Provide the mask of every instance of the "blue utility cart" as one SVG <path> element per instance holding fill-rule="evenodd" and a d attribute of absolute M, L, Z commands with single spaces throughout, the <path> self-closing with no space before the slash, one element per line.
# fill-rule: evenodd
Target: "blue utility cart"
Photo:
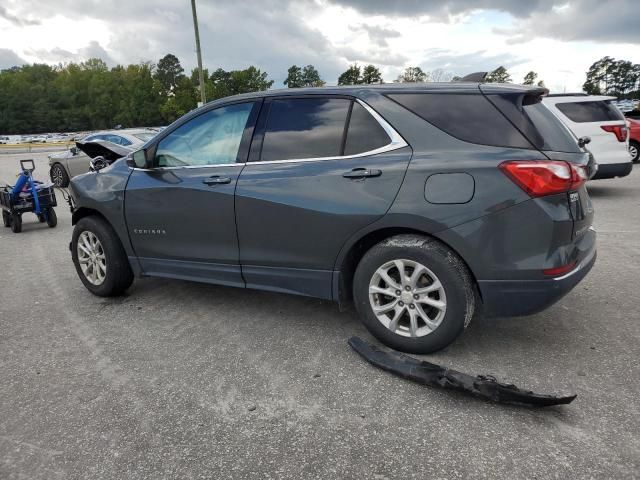
<path fill-rule="evenodd" d="M 34 180 L 32 174 L 35 169 L 34 160 L 20 160 L 21 171 L 14 186 L 8 186 L 0 188 L 0 206 L 2 210 L 3 223 L 5 227 L 10 227 L 15 234 L 22 231 L 22 213 L 33 212 L 41 223 L 46 223 L 51 229 L 57 225 L 57 218 L 54 208 L 57 204 L 54 187 Z"/>

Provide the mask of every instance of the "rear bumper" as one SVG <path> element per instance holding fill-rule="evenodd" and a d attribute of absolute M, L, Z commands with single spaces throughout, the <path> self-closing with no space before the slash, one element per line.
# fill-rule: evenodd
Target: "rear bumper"
<path fill-rule="evenodd" d="M 541 280 L 498 280 L 478 281 L 479 288 L 482 296 L 483 304 L 483 313 L 488 316 L 504 317 L 529 315 L 537 313 L 551 306 L 573 289 L 587 274 L 593 266 L 597 255 L 595 242 L 595 232 L 591 232 L 594 238 L 590 248 L 583 256 L 578 265 L 571 271 L 559 277 Z"/>
<path fill-rule="evenodd" d="M 630 160 L 629 162 L 609 164 L 598 164 L 598 169 L 596 173 L 592 179 L 604 179 L 618 177 L 623 177 L 628 175 L 632 170 L 633 164 Z"/>

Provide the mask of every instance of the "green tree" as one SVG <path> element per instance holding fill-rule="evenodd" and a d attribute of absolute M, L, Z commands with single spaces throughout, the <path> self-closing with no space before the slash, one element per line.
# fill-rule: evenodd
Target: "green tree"
<path fill-rule="evenodd" d="M 511 77 L 506 68 L 500 66 L 488 74 L 485 78 L 485 83 L 507 83 L 512 82 Z"/>
<path fill-rule="evenodd" d="M 296 65 L 292 65 L 288 70 L 288 74 L 286 79 L 282 82 L 289 88 L 301 88 L 304 84 L 302 68 L 301 68 Z"/>
<path fill-rule="evenodd" d="M 533 71 L 529 71 L 525 76 L 523 82 L 524 85 L 534 85 L 538 75 L 537 73 Z"/>
<path fill-rule="evenodd" d="M 419 67 L 407 67 L 403 73 L 398 76 L 394 82 L 401 83 L 406 83 L 425 82 L 429 80 L 428 75 Z"/>
<path fill-rule="evenodd" d="M 376 84 L 383 83 L 383 79 L 381 74 L 378 68 L 371 64 L 367 64 L 363 69 L 362 74 L 362 82 L 360 83 L 367 84 Z"/>
<path fill-rule="evenodd" d="M 154 73 L 154 78 L 159 81 L 161 86 L 165 92 L 172 91 L 177 85 L 179 80 L 184 76 L 183 74 L 184 70 L 180 63 L 179 59 L 173 54 L 169 53 L 159 60 Z"/>
<path fill-rule="evenodd" d="M 338 81 L 338 85 L 354 85 L 362 83 L 361 70 L 357 63 L 352 64 L 349 68 L 339 76 Z"/>
<path fill-rule="evenodd" d="M 307 87 L 319 87 L 324 85 L 325 83 L 321 78 L 319 73 L 317 69 L 312 65 L 308 65 L 303 68 L 301 78 L 302 76 L 302 84 Z"/>
<path fill-rule="evenodd" d="M 273 85 L 274 81 L 267 79 L 268 74 L 253 66 L 251 66 L 246 69 L 240 70 L 226 71 L 220 68 L 215 71 L 211 74 L 209 88 L 207 92 L 207 98 L 214 99 L 221 98 L 226 96 L 267 90 Z"/>

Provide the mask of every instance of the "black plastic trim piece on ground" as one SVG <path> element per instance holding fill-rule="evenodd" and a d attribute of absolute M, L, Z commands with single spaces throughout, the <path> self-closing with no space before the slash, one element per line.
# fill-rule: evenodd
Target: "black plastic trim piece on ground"
<path fill-rule="evenodd" d="M 387 351 L 370 344 L 358 337 L 352 337 L 347 341 L 353 349 L 370 363 L 382 369 L 422 384 L 460 391 L 498 403 L 533 406 L 549 406 L 567 404 L 571 403 L 577 395 L 561 397 L 539 394 L 518 388 L 514 385 L 500 383 L 494 378 L 480 375 L 476 377 L 431 363 L 394 351 Z"/>

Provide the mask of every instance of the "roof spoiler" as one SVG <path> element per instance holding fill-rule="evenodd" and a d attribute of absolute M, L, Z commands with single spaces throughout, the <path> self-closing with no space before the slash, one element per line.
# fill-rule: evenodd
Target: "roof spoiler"
<path fill-rule="evenodd" d="M 463 77 L 459 80 L 456 80 L 460 82 L 465 82 L 482 83 L 485 81 L 486 77 L 488 74 L 488 72 L 474 72 Z"/>

